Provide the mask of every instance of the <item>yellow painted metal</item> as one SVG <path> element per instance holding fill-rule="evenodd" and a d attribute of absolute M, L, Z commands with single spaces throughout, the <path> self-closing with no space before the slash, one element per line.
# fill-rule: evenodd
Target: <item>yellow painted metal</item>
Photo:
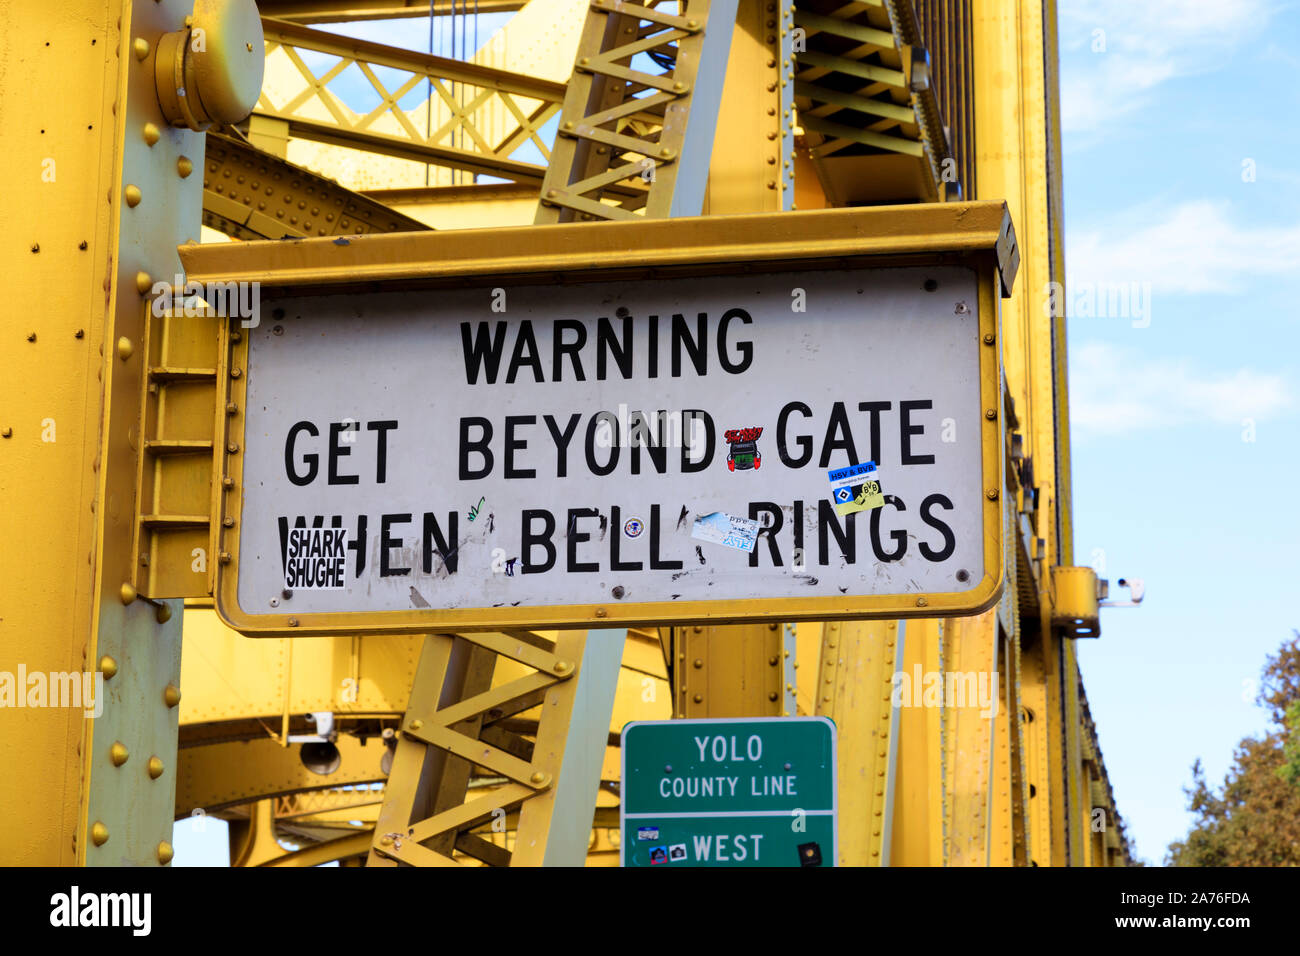
<path fill-rule="evenodd" d="M 425 184 L 424 163 L 540 186 L 546 168 L 513 156 L 524 144 L 531 144 L 546 158 L 550 148 L 540 134 L 541 127 L 559 111 L 565 90 L 559 83 L 481 65 L 411 51 L 313 29 L 294 23 L 264 18 L 268 77 L 254 115 L 287 121 L 290 135 L 331 146 L 365 150 L 418 164 L 421 184 Z M 359 70 L 381 98 L 379 106 L 364 115 L 352 111 L 328 85 L 348 70 Z M 406 109 L 399 100 L 431 83 L 435 98 Z M 320 62 L 321 55 L 331 58 L 329 68 L 317 74 L 307 62 Z"/>
<path fill-rule="evenodd" d="M 904 624 L 892 621 L 799 624 L 801 638 L 806 630 L 810 639 L 820 638 L 819 666 L 806 668 L 814 680 L 815 714 L 833 719 L 837 729 L 838 835 L 839 849 L 837 864 L 851 866 L 890 866 L 891 831 L 894 821 L 899 711 L 894 692 L 894 674 L 902 668 L 905 642 Z"/>
<path fill-rule="evenodd" d="M 552 641 L 537 632 L 461 636 L 437 635 L 427 636 L 401 732 L 384 803 L 374 831 L 369 865 L 404 863 L 417 866 L 454 866 L 453 848 L 490 864 L 538 865 L 545 859 L 557 777 L 564 758 L 565 740 L 587 634 L 567 631 Z M 507 812 L 521 807 L 518 823 L 521 841 L 509 855 L 469 832 L 486 821 L 503 821 Z M 525 675 L 489 689 L 493 661 L 481 667 L 474 657 L 485 649 L 527 666 Z M 489 737 L 489 727 L 541 704 L 535 740 L 531 743 L 502 728 Z M 503 785 L 484 795 L 466 799 L 469 761 L 504 779 Z M 456 780 L 455 758 L 465 765 Z"/>
<path fill-rule="evenodd" d="M 258 7 L 265 16 L 306 23 L 348 22 L 391 19 L 404 17 L 425 18 L 430 15 L 431 5 L 423 0 L 260 0 Z M 478 0 L 477 11 L 482 14 L 516 11 L 524 7 L 529 0 Z M 449 5 L 433 5 L 434 16 L 447 16 L 453 11 Z"/>
<path fill-rule="evenodd" d="M 178 819 L 194 816 L 196 811 L 211 815 L 228 808 L 285 795 L 319 788 L 377 783 L 386 779 L 380 764 L 386 748 L 373 740 L 366 744 L 357 738 L 342 733 L 336 742 L 341 762 L 337 770 L 327 776 L 312 771 L 303 764 L 299 745 L 286 747 L 269 736 L 252 740 L 239 739 L 182 747 L 179 752 L 174 816 Z"/>
<path fill-rule="evenodd" d="M 236 137 L 209 133 L 203 177 L 203 224 L 238 239 L 277 239 L 311 236 L 361 235 L 379 232 L 402 232 L 427 229 L 426 224 L 253 146 Z"/>
<path fill-rule="evenodd" d="M 714 11 L 713 0 L 693 0 L 688 11 L 676 3 L 646 0 L 644 4 L 592 0 L 578 47 L 575 69 L 568 83 L 553 153 L 548 165 L 535 221 L 539 224 L 600 220 L 632 220 L 642 213 L 647 219 L 671 216 L 693 102 L 706 77 L 718 65 L 705 62 L 706 41 L 713 30 L 731 31 L 735 24 L 722 21 Z"/>
<path fill-rule="evenodd" d="M 778 622 L 725 627 L 686 626 L 673 628 L 675 717 L 687 718 L 761 717 L 791 716 L 784 707 L 784 631 Z"/>
<path fill-rule="evenodd" d="M 1053 626 L 1062 628 L 1066 637 L 1091 637 L 1099 635 L 1098 580 L 1095 570 L 1088 567 L 1075 567 L 1053 566 L 1050 570 L 1051 601 Z"/>
<path fill-rule="evenodd" d="M 703 214 L 718 215 L 771 212 L 791 209 L 794 195 L 793 136 L 790 114 L 792 104 L 790 31 L 767 26 L 787 17 L 790 8 L 787 0 L 778 8 L 777 0 L 740 0 L 726 71 L 721 104 L 716 124 Z"/>
<path fill-rule="evenodd" d="M 179 156 L 202 160 L 202 137 L 168 128 L 158 108 L 151 67 L 133 54 L 133 40 L 151 41 L 180 26 L 189 9 L 177 0 L 145 4 L 61 0 L 7 19 L 0 69 L 10 80 L 0 92 L 7 138 L 3 161 L 8 188 L 0 212 L 0 228 L 11 240 L 3 261 L 15 300 L 41 303 L 39 310 L 10 311 L 0 323 L 13 343 L 0 384 L 0 484 L 7 488 L 0 533 L 11 544 L 0 557 L 8 600 L 0 627 L 0 670 L 76 674 L 94 671 L 100 658 L 112 659 L 117 672 L 104 686 L 102 716 L 88 721 L 80 707 L 34 707 L 0 721 L 0 748 L 24 774 L 8 774 L 0 785 L 0 860 L 10 864 L 159 864 L 159 844 L 169 843 L 173 772 L 151 777 L 146 771 L 150 755 L 174 768 L 177 712 L 163 701 L 163 689 L 178 679 L 180 618 L 134 598 L 133 518 L 140 434 L 144 304 L 136 278 L 179 272 L 174 246 L 197 230 L 198 186 L 176 175 Z M 119 767 L 109 758 L 112 744 L 120 742 L 132 756 Z"/>
<path fill-rule="evenodd" d="M 948 863 L 947 819 L 948 790 L 944 766 L 944 710 L 941 693 L 926 695 L 926 677 L 945 671 L 943 620 L 929 618 L 907 621 L 900 671 L 910 678 L 909 693 L 899 709 L 893 732 L 898 735 L 894 782 L 893 824 L 890 831 L 890 864 L 894 866 L 942 866 Z"/>
<path fill-rule="evenodd" d="M 260 800 L 250 805 L 247 818 L 229 822 L 229 829 L 231 867 L 242 867 L 259 866 L 284 855 L 285 851 L 277 841 L 272 800 Z"/>
<path fill-rule="evenodd" d="M 993 820 L 996 736 L 999 723 L 992 707 L 1002 704 L 996 688 L 992 686 L 992 678 L 998 674 L 999 629 L 996 608 L 977 616 L 945 621 L 945 638 L 950 650 L 950 664 L 945 675 L 945 693 L 951 678 L 955 693 L 944 701 L 953 755 L 947 768 L 948 789 L 952 793 L 951 818 L 948 830 L 951 841 L 950 864 L 956 866 L 989 866 L 992 859 L 996 829 Z M 982 700 L 986 688 L 989 697 Z"/>
<path fill-rule="evenodd" d="M 179 253 L 192 281 L 259 281 L 264 289 L 345 287 L 388 279 L 467 283 L 514 275 L 518 281 L 541 281 L 561 270 L 577 278 L 631 277 L 649 268 L 716 271 L 734 263 L 789 261 L 804 269 L 832 263 L 844 268 L 859 259 L 871 265 L 942 254 L 993 255 L 1004 296 L 1015 279 L 1020 260 L 1012 223 L 1000 201 L 825 210 L 774 215 L 713 217 L 621 223 L 598 223 L 552 232 L 549 246 L 562 247 L 561 253 L 540 249 L 531 229 L 476 229 L 370 237 L 343 246 L 324 238 L 291 243 L 238 243 L 182 246 Z"/>

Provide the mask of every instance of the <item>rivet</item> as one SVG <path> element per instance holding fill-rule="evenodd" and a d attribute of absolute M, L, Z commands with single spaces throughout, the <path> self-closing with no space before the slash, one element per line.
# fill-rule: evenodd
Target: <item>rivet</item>
<path fill-rule="evenodd" d="M 126 763 L 129 757 L 129 753 L 126 747 L 119 741 L 112 744 L 109 751 L 110 759 L 114 766 L 120 767 Z"/>
<path fill-rule="evenodd" d="M 78 248 L 79 250 L 84 251 L 88 248 L 88 242 L 85 240 L 83 240 L 79 243 Z"/>
<path fill-rule="evenodd" d="M 701 694 L 695 694 L 693 697 L 693 701 L 698 704 L 702 702 L 703 698 Z"/>
<path fill-rule="evenodd" d="M 137 271 L 135 278 L 135 285 L 139 294 L 144 295 L 149 292 L 153 284 L 152 278 L 147 272 L 141 271 Z"/>
<path fill-rule="evenodd" d="M 572 670 L 572 664 L 567 661 L 558 661 L 553 667 L 553 672 L 560 675 L 566 674 Z"/>
<path fill-rule="evenodd" d="M 174 684 L 168 684 L 164 691 L 163 698 L 167 707 L 170 708 L 177 706 L 181 699 L 181 692 Z"/>
<path fill-rule="evenodd" d="M 100 658 L 98 669 L 104 676 L 105 681 L 111 679 L 118 673 L 118 665 L 114 658 L 108 655 L 104 655 Z"/>
<path fill-rule="evenodd" d="M 768 696 L 770 701 L 775 701 L 779 698 L 777 692 L 770 692 Z"/>
<path fill-rule="evenodd" d="M 769 666 L 775 666 L 779 663 L 779 659 L 777 656 L 773 656 L 769 658 Z"/>
<path fill-rule="evenodd" d="M 146 123 L 143 128 L 142 132 L 143 138 L 147 145 L 151 147 L 157 143 L 160 137 L 160 132 L 158 127 L 152 123 Z"/>
<path fill-rule="evenodd" d="M 660 157 L 664 159 L 671 159 L 675 154 L 674 150 L 667 148 L 662 148 L 659 153 Z"/>
<path fill-rule="evenodd" d="M 137 591 L 130 583 L 123 583 L 120 588 L 119 595 L 121 601 L 124 605 L 128 605 L 134 602 L 137 597 Z"/>
<path fill-rule="evenodd" d="M 388 836 L 383 836 L 380 840 L 381 845 L 386 846 L 390 846 L 394 843 L 392 837 Z"/>
<path fill-rule="evenodd" d="M 97 846 L 102 846 L 109 838 L 109 832 L 106 826 L 101 822 L 96 821 L 91 828 L 91 838 L 93 843 Z"/>
<path fill-rule="evenodd" d="M 159 602 L 155 608 L 155 618 L 160 623 L 165 623 L 171 619 L 172 615 L 172 611 L 170 606 L 164 602 Z"/>
<path fill-rule="evenodd" d="M 159 863 L 164 866 L 170 863 L 174 855 L 174 850 L 170 843 L 162 841 L 158 844 L 156 853 Z"/>
<path fill-rule="evenodd" d="M 693 666 L 698 669 L 703 667 L 703 662 L 701 658 L 696 658 L 693 662 Z"/>
<path fill-rule="evenodd" d="M 547 775 L 540 771 L 535 771 L 529 778 L 531 783 L 539 786 L 545 783 L 547 779 Z"/>
<path fill-rule="evenodd" d="M 0 437 L 6 438 L 10 438 L 12 435 L 12 427 L 6 426 L 2 429 L 0 429 Z"/>
<path fill-rule="evenodd" d="M 984 344 L 992 346 L 996 340 L 994 334 L 988 333 L 983 336 L 983 340 Z"/>
<path fill-rule="evenodd" d="M 141 202 L 142 198 L 141 190 L 133 184 L 128 184 L 123 191 L 123 197 L 128 207 L 134 208 Z"/>
<path fill-rule="evenodd" d="M 595 611 L 595 616 L 598 618 L 603 618 L 607 616 L 607 610 L 603 607 L 598 607 Z"/>
<path fill-rule="evenodd" d="M 117 348 L 117 352 L 120 358 L 124 361 L 130 358 L 133 353 L 133 345 L 129 338 L 122 337 L 118 339 Z"/>
<path fill-rule="evenodd" d="M 37 339 L 37 332 L 31 332 L 26 336 L 27 342 L 35 342 Z"/>
<path fill-rule="evenodd" d="M 238 443 L 232 443 L 227 444 L 227 449 L 228 453 L 233 454 L 238 453 L 239 449 Z"/>
<path fill-rule="evenodd" d="M 997 501 L 999 494 L 998 490 L 994 488 L 991 488 L 986 491 L 986 497 L 991 501 Z"/>
<path fill-rule="evenodd" d="M 137 59 L 143 61 L 149 54 L 151 47 L 149 42 L 145 38 L 137 37 L 132 41 L 132 49 L 134 54 Z"/>
<path fill-rule="evenodd" d="M 674 83 L 672 88 L 674 92 L 684 92 L 686 89 L 686 85 L 680 81 Z"/>
<path fill-rule="evenodd" d="M 187 157 L 183 155 L 177 159 L 177 172 L 181 178 L 187 178 L 193 172 L 193 162 Z"/>

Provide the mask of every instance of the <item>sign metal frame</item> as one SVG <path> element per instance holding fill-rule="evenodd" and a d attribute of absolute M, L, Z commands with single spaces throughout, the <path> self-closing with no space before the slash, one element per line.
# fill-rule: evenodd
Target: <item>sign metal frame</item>
<path fill-rule="evenodd" d="M 241 492 L 246 464 L 243 457 L 249 339 L 237 318 L 225 319 L 228 374 L 218 397 L 226 413 L 217 435 L 222 461 L 214 604 L 221 621 L 245 635 L 274 637 L 580 627 L 642 626 L 949 616 L 977 614 L 996 604 L 1004 588 L 1002 492 L 1004 459 L 999 301 L 1010 294 L 1020 257 L 1006 204 L 987 201 L 635 222 L 596 223 L 180 247 L 180 256 L 190 282 L 260 282 L 263 312 L 274 314 L 276 298 L 327 294 L 352 295 L 395 290 L 587 283 L 714 275 L 913 266 L 965 266 L 978 275 L 977 323 L 980 392 L 984 575 L 974 588 L 957 592 L 629 603 L 346 612 L 249 614 L 238 604 Z"/>

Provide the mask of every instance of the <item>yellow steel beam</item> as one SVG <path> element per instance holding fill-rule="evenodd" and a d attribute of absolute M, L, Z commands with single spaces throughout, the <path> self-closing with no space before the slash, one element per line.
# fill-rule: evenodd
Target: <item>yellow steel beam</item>
<path fill-rule="evenodd" d="M 239 239 L 273 239 L 415 231 L 429 228 L 422 222 L 346 188 L 325 177 L 288 162 L 237 138 L 208 132 L 204 173 L 203 224 Z"/>
<path fill-rule="evenodd" d="M 341 246 L 328 239 L 308 239 L 292 243 L 240 243 L 183 246 L 180 253 L 194 281 L 261 281 L 264 288 L 311 283 L 316 288 L 383 279 L 467 280 L 476 276 L 510 274 L 520 279 L 561 268 L 589 274 L 616 265 L 629 270 L 651 262 L 658 267 L 699 267 L 780 257 L 813 260 L 853 255 L 905 256 L 911 254 L 995 250 L 1005 293 L 1015 277 L 1020 258 L 1004 205 L 998 202 L 879 207 L 784 214 L 776 219 L 765 215 L 692 218 L 687 220 L 647 220 L 631 226 L 609 223 L 574 225 L 548 233 L 548 247 L 563 250 L 559 254 L 540 248 L 531 230 L 478 229 L 367 237 L 367 242 Z"/>
<path fill-rule="evenodd" d="M 6 490 L 0 533 L 12 545 L 0 552 L 0 573 L 9 596 L 0 625 L 0 671 L 104 676 L 101 716 L 90 720 L 80 707 L 37 707 L 0 721 L 0 748 L 22 773 L 8 773 L 0 784 L 0 863 L 156 865 L 170 860 L 172 790 L 175 780 L 176 712 L 164 692 L 178 681 L 180 615 L 135 599 L 132 539 L 142 390 L 145 299 L 152 279 L 180 272 L 174 247 L 199 231 L 200 181 L 178 175 L 182 157 L 197 166 L 204 156 L 202 135 L 170 126 L 160 110 L 153 63 L 163 34 L 180 30 L 192 4 L 176 0 L 148 4 L 62 0 L 7 18 L 0 56 L 0 110 L 8 136 L 3 160 L 6 189 L 0 230 L 11 239 L 3 258 L 11 296 L 40 308 L 8 310 L 0 323 L 12 345 L 0 386 L 0 483 Z"/>
<path fill-rule="evenodd" d="M 263 16 L 303 23 L 330 23 L 405 18 L 428 18 L 432 12 L 434 16 L 448 16 L 454 11 L 450 4 L 431 4 L 425 0 L 259 0 L 258 7 Z M 474 10 L 481 14 L 512 12 L 524 7 L 529 0 L 477 0 Z"/>
<path fill-rule="evenodd" d="M 904 655 L 904 623 L 895 621 L 800 624 L 800 630 L 820 635 L 820 665 L 806 668 L 814 676 L 815 714 L 832 718 L 837 728 L 837 758 L 839 866 L 890 866 L 891 832 L 895 817 L 894 810 L 899 708 L 894 695 L 894 675 L 902 666 Z"/>
<path fill-rule="evenodd" d="M 956 866 L 990 866 L 997 829 L 992 819 L 995 795 L 995 764 L 997 717 L 1002 701 L 994 681 L 998 674 L 999 627 L 996 608 L 974 617 L 947 620 L 944 634 L 951 647 L 951 665 L 945 674 L 945 705 L 952 743 L 952 760 L 947 769 L 948 785 L 953 795 L 949 832 L 951 843 L 950 863 Z"/>
<path fill-rule="evenodd" d="M 675 716 L 688 718 L 715 717 L 794 716 L 785 705 L 784 678 L 785 647 L 783 641 L 784 631 L 778 622 L 724 627 L 698 626 L 673 628 Z"/>
<path fill-rule="evenodd" d="M 182 748 L 179 753 L 175 808 L 167 814 L 181 820 L 199 809 L 209 814 L 221 809 L 292 793 L 322 788 L 379 782 L 386 778 L 380 763 L 386 748 L 374 741 L 366 745 L 355 737 L 340 735 L 336 742 L 341 762 L 339 768 L 326 776 L 313 771 L 301 762 L 301 745 L 284 746 L 269 736 L 260 740 L 222 742 Z"/>

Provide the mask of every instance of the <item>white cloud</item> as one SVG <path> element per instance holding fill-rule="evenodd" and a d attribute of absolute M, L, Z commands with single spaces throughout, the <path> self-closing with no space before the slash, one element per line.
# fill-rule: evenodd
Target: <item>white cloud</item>
<path fill-rule="evenodd" d="M 1182 203 L 1159 214 L 1152 211 L 1135 213 L 1100 228 L 1069 234 L 1066 243 L 1068 289 L 1084 283 L 1100 287 L 1116 283 L 1134 282 L 1149 283 L 1155 294 L 1229 293 L 1247 288 L 1254 279 L 1283 276 L 1300 278 L 1300 225 L 1246 227 L 1228 219 L 1228 203 L 1198 200 Z"/>
<path fill-rule="evenodd" d="M 1144 358 L 1134 351 L 1099 343 L 1089 343 L 1070 352 L 1070 416 L 1072 428 L 1113 434 L 1196 423 L 1241 426 L 1246 419 L 1259 422 L 1291 408 L 1295 400 L 1282 376 L 1242 368 L 1227 373 L 1198 370 L 1185 359 Z"/>
<path fill-rule="evenodd" d="M 1062 59 L 1062 121 L 1065 132 L 1098 132 L 1109 122 L 1148 104 L 1152 89 L 1174 77 L 1208 72 L 1224 66 L 1235 50 L 1263 33 L 1276 7 L 1276 0 L 1062 0 L 1059 10 L 1062 51 L 1075 54 Z"/>

